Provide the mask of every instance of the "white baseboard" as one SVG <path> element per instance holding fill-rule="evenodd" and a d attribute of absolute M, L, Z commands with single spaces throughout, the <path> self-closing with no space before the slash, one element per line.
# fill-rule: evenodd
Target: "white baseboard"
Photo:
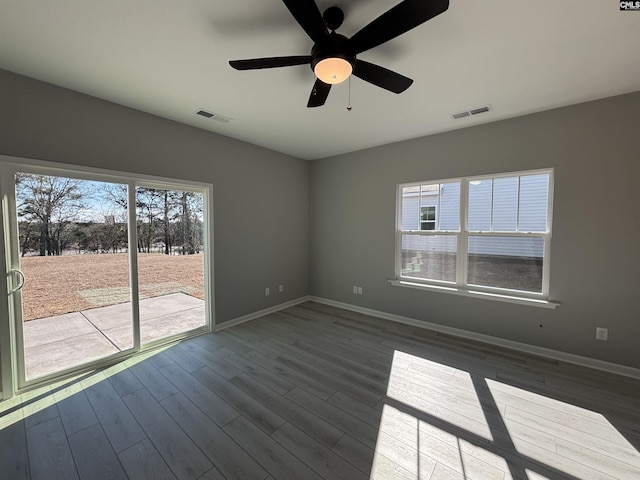
<path fill-rule="evenodd" d="M 497 346 L 508 348 L 522 352 L 599 370 L 634 378 L 640 379 L 640 369 L 632 367 L 573 354 L 496 337 L 455 328 L 388 313 L 367 308 L 314 296 L 310 296 L 306 299 L 320 303 L 404 324 L 481 342 Z"/>
<path fill-rule="evenodd" d="M 308 296 L 305 296 L 258 311 L 224 322 L 219 325 L 215 325 L 213 331 L 218 331 L 247 322 L 266 315 L 303 303 L 312 299 Z"/>

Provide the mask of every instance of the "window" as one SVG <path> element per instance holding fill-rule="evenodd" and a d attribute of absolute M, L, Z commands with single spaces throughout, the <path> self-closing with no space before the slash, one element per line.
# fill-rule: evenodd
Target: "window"
<path fill-rule="evenodd" d="M 421 216 L 420 223 L 421 221 L 420 230 L 435 230 L 436 222 L 436 206 L 421 206 Z"/>
<path fill-rule="evenodd" d="M 527 172 L 406 184 L 399 185 L 396 266 L 396 279 L 419 284 L 543 299 L 548 297 L 548 267 L 551 224 L 552 170 Z"/>

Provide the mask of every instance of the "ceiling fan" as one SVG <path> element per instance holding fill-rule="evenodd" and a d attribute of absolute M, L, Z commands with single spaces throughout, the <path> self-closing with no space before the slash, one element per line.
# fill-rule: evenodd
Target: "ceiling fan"
<path fill-rule="evenodd" d="M 412 79 L 377 65 L 356 58 L 357 55 L 382 44 L 405 33 L 447 10 L 449 5 L 449 0 L 404 0 L 380 16 L 349 38 L 335 32 L 344 21 L 344 12 L 337 6 L 330 7 L 321 14 L 314 0 L 282 0 L 290 12 L 314 43 L 310 55 L 304 55 L 236 60 L 228 62 L 236 70 L 247 70 L 282 67 L 309 64 L 317 77 L 308 102 L 307 107 L 316 107 L 324 105 L 332 85 L 344 81 L 352 74 L 374 85 L 398 94 L 403 92 L 413 83 Z"/>

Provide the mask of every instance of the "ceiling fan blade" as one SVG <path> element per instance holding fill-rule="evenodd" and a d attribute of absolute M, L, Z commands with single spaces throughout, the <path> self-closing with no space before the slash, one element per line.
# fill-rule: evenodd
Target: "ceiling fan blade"
<path fill-rule="evenodd" d="M 316 79 L 316 81 L 311 92 L 307 106 L 308 107 L 318 107 L 324 105 L 331 89 L 331 85 L 323 82 L 319 79 Z"/>
<path fill-rule="evenodd" d="M 282 67 L 309 64 L 311 60 L 310 56 L 306 55 L 304 56 L 296 56 L 274 57 L 261 58 L 229 61 L 229 63 L 235 70 L 246 70 L 270 68 Z"/>
<path fill-rule="evenodd" d="M 353 73 L 356 76 L 372 84 L 397 94 L 404 92 L 413 82 L 413 80 L 400 74 L 377 65 L 357 59 Z"/>
<path fill-rule="evenodd" d="M 353 52 L 357 54 L 375 47 L 401 35 L 447 10 L 449 5 L 449 0 L 404 0 L 364 27 L 350 38 L 349 44 Z"/>
<path fill-rule="evenodd" d="M 324 40 L 329 37 L 327 28 L 320 12 L 314 0 L 283 0 L 283 2 L 295 19 L 311 39 L 316 43 L 320 43 Z"/>

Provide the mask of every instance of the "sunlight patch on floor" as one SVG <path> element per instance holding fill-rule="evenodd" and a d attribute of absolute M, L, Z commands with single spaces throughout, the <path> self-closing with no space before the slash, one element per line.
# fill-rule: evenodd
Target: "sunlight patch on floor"
<path fill-rule="evenodd" d="M 0 402 L 0 430 L 8 427 L 15 423 L 29 418 L 40 413 L 59 402 L 76 394 L 96 384 L 106 380 L 110 377 L 171 347 L 168 345 L 139 354 L 105 369 L 91 374 L 84 374 L 58 381 L 52 384 L 33 389 Z"/>
<path fill-rule="evenodd" d="M 619 471 L 623 478 L 640 478 L 635 476 L 640 474 L 640 454 L 626 438 L 602 414 L 564 402 L 496 381 L 487 379 L 487 383 L 495 399 L 508 405 L 504 415 L 504 422 L 518 452 L 549 464 L 570 474 L 580 477 L 583 473 L 582 467 L 586 466 L 609 475 L 612 470 Z M 550 456 L 545 452 L 553 450 L 557 455 Z M 563 462 L 564 458 L 572 459 L 571 463 Z"/>
<path fill-rule="evenodd" d="M 491 430 L 488 424 L 482 407 L 469 374 L 460 375 L 460 371 L 453 368 L 399 351 L 395 351 L 387 388 L 387 396 L 434 417 L 445 420 L 449 423 L 487 439 L 492 440 Z"/>
<path fill-rule="evenodd" d="M 386 400 L 382 411 L 370 479 L 419 479 L 540 480 L 552 478 L 606 479 L 617 478 L 640 478 L 640 454 L 616 427 L 601 414 L 517 387 L 404 352 L 395 351 L 391 368 Z"/>
<path fill-rule="evenodd" d="M 383 408 L 376 446 L 371 479 L 405 478 L 418 479 L 460 479 L 473 478 L 491 480 L 503 480 L 508 469 L 507 462 L 499 456 L 475 446 L 440 428 L 387 404 Z"/>

